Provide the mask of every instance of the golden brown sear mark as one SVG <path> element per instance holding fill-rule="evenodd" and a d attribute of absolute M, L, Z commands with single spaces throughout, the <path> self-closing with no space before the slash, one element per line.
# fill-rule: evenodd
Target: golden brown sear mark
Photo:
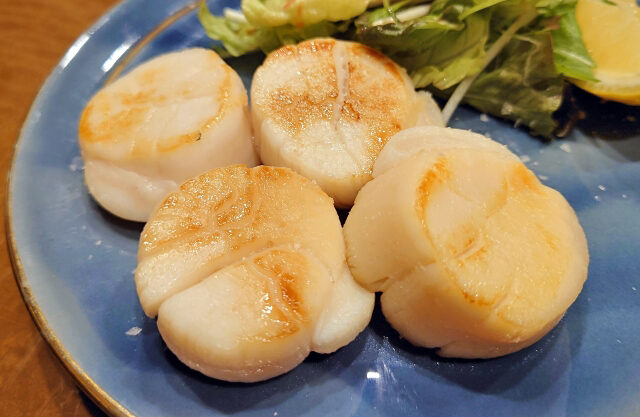
<path fill-rule="evenodd" d="M 509 176 L 509 178 L 511 181 L 513 189 L 519 191 L 523 189 L 527 189 L 534 192 L 539 193 L 543 191 L 542 185 L 535 175 L 522 164 L 514 164 L 514 167 Z"/>
<path fill-rule="evenodd" d="M 400 71 L 398 66 L 389 58 L 385 55 L 378 51 L 365 45 L 359 44 L 354 44 L 352 50 L 355 56 L 368 56 L 381 63 L 385 67 L 387 71 L 391 74 L 402 84 L 404 84 L 404 79 Z"/>
<path fill-rule="evenodd" d="M 404 94 L 404 82 L 394 63 L 387 59 L 382 60 L 383 65 L 388 73 L 383 75 L 379 82 L 372 83 L 366 67 L 353 52 L 364 49 L 367 56 L 372 54 L 379 61 L 378 56 L 385 56 L 374 50 L 366 51 L 370 48 L 355 44 L 351 49 L 354 59 L 350 59 L 348 63 L 349 89 L 346 95 L 342 113 L 344 119 L 356 122 L 364 122 L 368 130 L 366 138 L 368 151 L 371 155 L 377 156 L 390 137 L 402 129 L 405 116 L 407 112 Z M 396 84 L 396 79 L 389 79 L 389 73 L 393 77 L 399 77 L 400 85 Z M 394 69 L 389 71 L 389 64 Z"/>
<path fill-rule="evenodd" d="M 304 256 L 288 251 L 275 249 L 256 257 L 252 263 L 260 270 L 265 280 L 270 280 L 272 284 L 264 286 L 271 289 L 264 298 L 268 299 L 267 314 L 263 314 L 267 328 L 260 338 L 262 340 L 271 340 L 286 337 L 299 331 L 310 322 L 309 312 L 305 309 L 303 292 L 306 284 L 305 273 L 309 266 Z"/>
<path fill-rule="evenodd" d="M 145 228 L 141 237 L 145 250 L 149 252 L 167 244 L 172 245 L 180 242 L 193 248 L 199 248 L 224 239 L 230 246 L 253 239 L 252 233 L 240 233 L 236 231 L 238 224 L 249 220 L 254 214 L 254 206 L 255 202 L 251 196 L 253 190 L 250 184 L 249 169 L 242 165 L 236 165 L 207 172 L 182 184 L 179 190 L 168 195 L 160 206 L 161 217 L 150 221 Z M 224 181 L 230 176 L 240 177 L 240 181 Z"/>
<path fill-rule="evenodd" d="M 301 290 L 304 283 L 304 277 L 301 275 L 308 266 L 303 256 L 288 251 L 276 250 L 272 250 L 265 254 L 256 258 L 254 262 L 257 266 L 266 271 L 268 275 L 274 278 L 274 282 L 280 293 L 282 299 L 290 312 L 294 315 L 296 320 L 303 321 L 308 321 L 307 313 L 304 308 Z"/>
<path fill-rule="evenodd" d="M 102 91 L 92 98 L 82 113 L 78 127 L 80 141 L 87 143 L 109 142 L 114 143 L 132 141 L 130 156 L 134 158 L 141 158 L 153 155 L 156 151 L 162 153 L 169 153 L 184 145 L 194 143 L 200 140 L 205 132 L 213 127 L 224 118 L 229 109 L 239 106 L 246 106 L 247 102 L 246 97 L 240 102 L 236 103 L 230 102 L 229 96 L 232 84 L 232 70 L 226 65 L 221 66 L 213 59 L 211 69 L 222 69 L 224 77 L 218 85 L 215 93 L 219 106 L 217 113 L 202 123 L 198 130 L 168 137 L 162 139 L 142 137 L 136 131 L 136 127 L 144 124 L 146 118 L 155 108 L 165 106 L 176 100 L 176 97 L 168 97 L 151 89 L 142 89 L 134 92 L 126 91 L 120 91 L 112 92 L 113 85 Z M 154 68 L 143 71 L 140 76 L 144 84 L 152 85 L 159 76 L 160 69 Z M 194 92 L 187 88 L 179 98 L 186 100 L 191 99 Z M 112 100 L 121 108 L 119 112 L 113 114 Z M 97 124 L 90 119 L 97 118 L 102 120 Z"/>
<path fill-rule="evenodd" d="M 401 130 L 408 112 L 403 103 L 405 81 L 398 67 L 389 59 L 379 52 L 362 45 L 351 43 L 346 46 L 348 89 L 345 93 L 340 115 L 347 122 L 362 123 L 366 130 L 364 139 L 369 153 L 375 157 L 386 143 L 389 137 Z M 274 119 L 294 137 L 315 121 L 331 121 L 335 117 L 334 106 L 339 96 L 338 77 L 333 51 L 336 44 L 335 40 L 322 39 L 300 43 L 296 46 L 286 46 L 270 54 L 264 65 L 278 65 L 289 60 L 309 55 L 316 55 L 318 63 L 310 68 L 305 65 L 302 70 L 306 83 L 276 88 L 270 92 L 266 105 L 270 118 Z M 386 73 L 380 82 L 372 83 L 369 67 L 360 61 L 372 59 L 383 67 Z"/>
<path fill-rule="evenodd" d="M 247 170 L 250 174 L 256 178 L 256 180 L 261 182 L 267 180 L 279 180 L 277 181 L 287 180 L 291 179 L 294 175 L 293 171 L 289 169 L 285 168 L 268 166 L 263 166 L 256 170 Z"/>
<path fill-rule="evenodd" d="M 426 227 L 425 211 L 432 191 L 436 184 L 441 183 L 451 177 L 450 162 L 446 157 L 443 156 L 438 158 L 425 174 L 422 180 L 416 189 L 415 210 L 417 215 L 426 231 Z"/>
<path fill-rule="evenodd" d="M 487 307 L 488 307 L 494 304 L 494 302 L 485 300 L 480 297 L 473 295 L 469 294 L 462 289 L 458 287 L 458 288 L 462 294 L 466 302 L 473 305 L 474 304 L 478 306 Z"/>
<path fill-rule="evenodd" d="M 330 53 L 332 53 L 334 48 L 336 44 L 336 41 L 332 39 L 318 39 L 300 43 L 297 47 L 298 51 L 303 52 L 315 54 L 319 51 Z"/>
<path fill-rule="evenodd" d="M 317 92 L 301 91 L 293 91 L 289 88 L 280 88 L 273 92 L 267 105 L 269 110 L 269 116 L 274 119 L 291 134 L 295 136 L 305 129 L 306 126 L 315 121 L 324 120 L 329 121 L 333 116 L 333 103 L 337 94 L 337 89 L 334 91 L 329 91 L 322 95 Z"/>

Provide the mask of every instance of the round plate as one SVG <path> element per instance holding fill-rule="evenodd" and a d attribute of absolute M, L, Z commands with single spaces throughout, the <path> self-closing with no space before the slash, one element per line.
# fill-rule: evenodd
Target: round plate
<path fill-rule="evenodd" d="M 586 287 L 559 325 L 539 343 L 518 353 L 492 360 L 472 361 L 439 359 L 431 350 L 415 348 L 398 337 L 376 308 L 371 324 L 355 341 L 332 355 L 311 355 L 302 365 L 286 375 L 261 383 L 244 385 L 227 383 L 204 377 L 181 364 L 166 348 L 153 321 L 145 317 L 139 304 L 133 279 L 140 225 L 119 220 L 99 208 L 86 192 L 77 142 L 77 122 L 86 101 L 111 77 L 153 56 L 191 46 L 211 46 L 187 0 L 128 0 L 119 5 L 76 41 L 53 72 L 36 99 L 18 143 L 9 180 L 9 237 L 16 273 L 26 301 L 47 340 L 88 393 L 112 415 L 165 416 L 236 415 L 243 416 L 506 416 L 640 416 L 640 181 L 640 108 L 602 102 L 586 94 L 578 93 L 579 102 L 587 116 L 567 139 L 543 144 L 523 130 L 465 108 L 458 109 L 452 126 L 481 132 L 509 146 L 547 184 L 559 190 L 576 210 L 589 242 L 591 260 Z M 260 56 L 229 60 L 248 85 Z M 210 2 L 211 9 L 219 15 L 223 6 L 237 6 L 237 2 Z"/>

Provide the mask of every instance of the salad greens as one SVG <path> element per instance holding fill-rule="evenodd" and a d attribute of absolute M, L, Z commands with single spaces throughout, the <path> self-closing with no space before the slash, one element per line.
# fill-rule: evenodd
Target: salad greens
<path fill-rule="evenodd" d="M 236 56 L 259 50 L 267 53 L 283 45 L 319 36 L 333 36 L 363 43 L 381 51 L 407 70 L 417 88 L 427 88 L 436 95 L 450 100 L 443 112 L 447 119 L 460 100 L 482 111 L 528 126 L 534 134 L 552 138 L 558 124 L 553 115 L 561 105 L 567 77 L 595 81 L 592 71 L 594 65 L 583 43 L 575 15 L 576 0 L 434 0 L 428 3 L 408 0 L 391 3 L 387 0 L 379 7 L 367 9 L 371 2 L 363 0 L 242 0 L 242 12 L 227 10 L 221 18 L 211 14 L 203 0 L 199 13 L 200 21 L 210 37 L 220 41 L 229 54 Z"/>
<path fill-rule="evenodd" d="M 242 12 L 251 23 L 258 27 L 274 27 L 289 24 L 299 27 L 316 24 L 323 21 L 338 21 L 350 19 L 361 14 L 368 8 L 369 0 L 307 0 L 303 1 L 289 0 L 247 0 L 242 2 Z"/>
<path fill-rule="evenodd" d="M 211 14 L 203 1 L 200 7 L 198 16 L 208 36 L 213 39 L 221 41 L 224 46 L 224 50 L 218 50 L 224 57 L 225 52 L 233 56 L 239 56 L 259 50 L 266 54 L 286 44 L 293 44 L 310 38 L 331 36 L 339 32 L 343 32 L 349 27 L 349 23 L 335 23 L 327 21 L 323 21 L 301 27 L 288 24 L 272 27 L 257 27 L 247 21 L 242 14 L 227 10 L 224 17 L 218 17 Z"/>
<path fill-rule="evenodd" d="M 486 113 L 497 115 L 526 125 L 533 131 L 549 137 L 557 127 L 552 115 L 561 105 L 565 81 L 551 63 L 553 55 L 552 44 L 549 34 L 539 33 L 515 37 L 489 67 L 479 75 L 463 99 L 472 106 Z"/>

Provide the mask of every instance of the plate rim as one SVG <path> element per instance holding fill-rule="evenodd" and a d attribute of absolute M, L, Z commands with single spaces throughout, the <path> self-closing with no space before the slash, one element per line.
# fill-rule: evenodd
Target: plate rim
<path fill-rule="evenodd" d="M 22 298 L 37 328 L 64 368 L 71 376 L 76 384 L 102 411 L 111 416 L 118 417 L 136 417 L 130 411 L 115 399 L 94 381 L 75 360 L 52 329 L 34 296 L 21 260 L 14 228 L 13 205 L 13 187 L 15 170 L 17 159 L 22 143 L 26 140 L 25 129 L 34 123 L 34 113 L 50 88 L 51 83 L 63 70 L 62 63 L 80 39 L 91 36 L 98 30 L 115 14 L 126 4 L 133 0 L 121 0 L 100 16 L 89 28 L 82 32 L 66 50 L 43 82 L 31 104 L 15 142 L 5 182 L 6 195 L 4 200 L 5 206 L 4 220 L 8 254 L 14 277 Z M 104 81 L 105 85 L 115 80 L 130 61 L 139 53 L 141 49 L 165 29 L 177 20 L 195 9 L 199 4 L 200 0 L 190 0 L 187 4 L 173 13 L 167 16 L 150 31 L 146 33 L 124 54 L 107 74 Z"/>

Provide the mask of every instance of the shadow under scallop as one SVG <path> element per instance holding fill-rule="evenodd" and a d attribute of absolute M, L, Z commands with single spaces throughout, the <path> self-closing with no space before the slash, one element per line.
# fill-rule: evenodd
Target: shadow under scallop
<path fill-rule="evenodd" d="M 367 333 L 361 333 L 353 342 L 337 351 L 328 355 L 311 353 L 302 364 L 285 374 L 265 381 L 247 384 L 226 382 L 208 377 L 187 367 L 170 351 L 159 338 L 157 346 L 147 346 L 152 349 L 163 349 L 165 358 L 174 371 L 166 380 L 179 393 L 196 399 L 207 407 L 224 414 L 257 415 L 273 415 L 275 409 L 280 417 L 304 415 L 311 410 L 321 409 L 327 406 L 319 404 L 338 392 L 353 388 L 350 375 L 343 375 L 354 371 L 353 363 L 359 356 L 367 343 Z M 296 401 L 287 403 L 292 397 L 296 397 Z"/>
<path fill-rule="evenodd" d="M 144 227 L 145 223 L 126 220 L 116 216 L 109 212 L 97 203 L 89 194 L 87 197 L 89 199 L 90 211 L 99 213 L 103 221 L 115 232 L 123 237 L 137 241 Z"/>
<path fill-rule="evenodd" d="M 207 377 L 191 369 L 178 360 L 164 343 L 157 329 L 156 321 L 145 316 L 136 295 L 132 271 L 128 268 L 121 268 L 120 275 L 110 277 L 109 283 L 101 293 L 105 297 L 119 300 L 117 310 L 94 315 L 101 318 L 101 322 L 96 325 L 109 352 L 120 361 L 121 366 L 114 378 L 131 385 L 131 391 L 145 399 L 142 411 L 161 412 L 171 415 L 183 415 L 185 404 L 194 408 L 193 416 L 206 409 L 217 410 L 220 414 L 263 415 L 265 409 L 277 409 L 279 417 L 303 415 L 307 411 L 312 414 L 317 409 L 326 409 L 329 398 L 350 396 L 356 400 L 359 396 L 357 392 L 362 389 L 362 375 L 366 375 L 366 365 L 362 363 L 354 364 L 354 360 L 362 357 L 362 350 L 369 345 L 369 332 L 363 332 L 353 342 L 332 354 L 326 355 L 311 353 L 301 365 L 285 375 L 263 382 L 251 384 L 228 383 Z M 122 241 L 137 240 L 144 225 L 140 223 L 122 220 L 103 209 L 87 194 L 88 203 L 100 219 L 100 223 L 114 232 Z M 354 400 L 352 404 L 341 404 L 342 410 L 346 407 L 357 407 L 359 401 Z M 128 336 L 127 329 L 139 328 L 137 333 Z M 190 399 L 186 401 L 170 401 L 172 397 Z M 168 386 L 173 387 L 168 393 L 160 388 Z M 296 401 L 287 401 L 294 396 Z"/>
<path fill-rule="evenodd" d="M 400 337 L 384 318 L 378 301 L 370 327 L 377 335 L 385 340 L 405 361 L 416 365 L 416 372 L 430 381 L 430 389 L 423 388 L 424 393 L 419 392 L 420 388 L 413 387 L 418 398 L 436 397 L 437 408 L 460 412 L 461 404 L 447 404 L 446 395 L 451 391 L 442 382 L 447 381 L 460 388 L 452 389 L 457 391 L 461 388 L 465 393 L 459 397 L 461 402 L 468 402 L 467 411 L 476 405 L 485 403 L 488 396 L 504 399 L 511 403 L 512 411 L 523 412 L 519 415 L 554 415 L 549 411 L 552 404 L 562 410 L 568 396 L 570 374 L 567 370 L 570 365 L 572 356 L 578 351 L 583 332 L 583 319 L 586 307 L 582 297 L 570 310 L 556 327 L 536 344 L 520 351 L 503 357 L 484 360 L 473 360 L 442 358 L 436 354 L 436 350 L 417 347 Z M 419 406 L 425 406 L 424 413 L 433 411 L 434 402 L 424 400 Z M 434 387 L 438 388 L 436 393 L 428 392 Z M 499 406 L 495 408 L 497 415 L 501 415 Z"/>

